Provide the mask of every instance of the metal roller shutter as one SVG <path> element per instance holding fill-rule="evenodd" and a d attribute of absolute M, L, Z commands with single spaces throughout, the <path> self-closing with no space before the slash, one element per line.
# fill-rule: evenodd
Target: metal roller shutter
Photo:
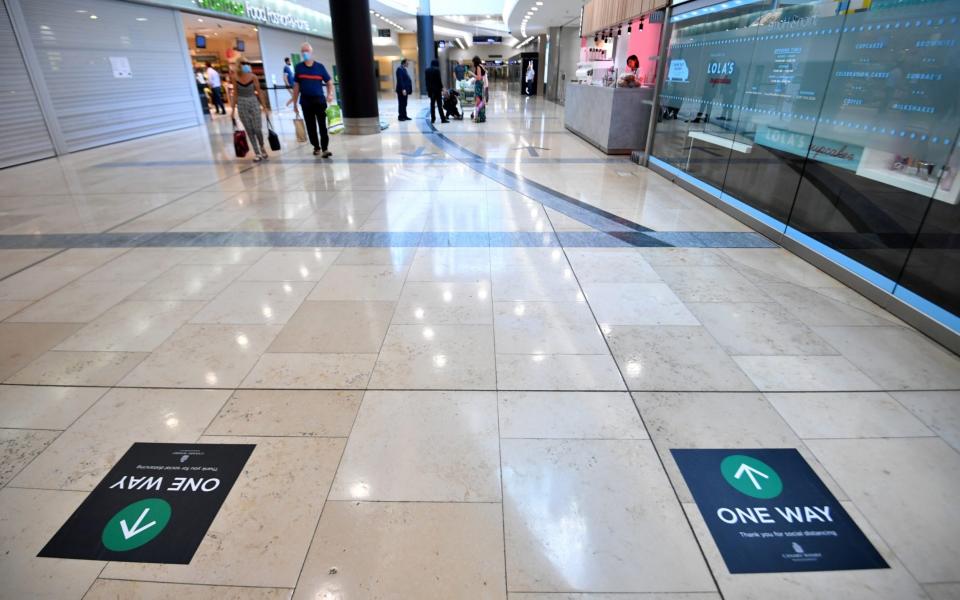
<path fill-rule="evenodd" d="M 5 4 L 0 0 L 0 103 L 0 131 L 4 132 L 0 140 L 0 168 L 53 156 L 55 155 L 54 147 L 44 121 L 37 98 L 29 77 L 26 65 L 19 48 Z"/>
<path fill-rule="evenodd" d="M 73 151 L 197 125 L 196 90 L 189 85 L 191 79 L 176 21 L 177 13 L 172 10 L 110 0 L 31 0 L 21 2 L 30 37 L 41 67 L 46 85 L 67 149 Z M 131 77 L 116 77 L 111 57 L 126 59 L 130 67 Z"/>

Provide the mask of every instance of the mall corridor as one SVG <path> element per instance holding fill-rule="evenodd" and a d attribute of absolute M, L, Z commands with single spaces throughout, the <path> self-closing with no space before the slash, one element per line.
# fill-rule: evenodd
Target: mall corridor
<path fill-rule="evenodd" d="M 3 169 L 0 183 L 0 598 L 192 598 L 613 600 L 804 599 L 957 599 L 960 591 L 960 358 L 836 280 L 678 186 L 623 157 L 606 156 L 563 128 L 563 107 L 496 88 L 483 125 L 464 120 L 431 127 L 423 100 L 409 103 L 412 119 L 372 136 L 334 136 L 328 161 L 296 142 L 289 112 L 275 118 L 284 149 L 259 165 L 233 157 L 230 120 Z M 672 449 L 796 449 L 890 568 L 732 575 L 708 528 Z M 146 442 L 254 445 L 189 564 L 79 560 L 36 556 L 133 444 Z M 783 553 L 804 557 L 802 546 L 782 541 Z M 381 115 L 393 115 L 397 104 L 381 98 Z M 129 535 L 151 527 L 143 512 Z"/>

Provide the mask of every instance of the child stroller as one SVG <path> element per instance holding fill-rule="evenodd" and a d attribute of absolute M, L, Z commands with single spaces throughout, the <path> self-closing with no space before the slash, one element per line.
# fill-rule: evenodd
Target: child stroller
<path fill-rule="evenodd" d="M 443 108 L 448 119 L 452 117 L 458 120 L 462 120 L 464 118 L 462 109 L 459 100 L 459 92 L 452 88 L 449 90 L 445 90 L 443 96 Z"/>

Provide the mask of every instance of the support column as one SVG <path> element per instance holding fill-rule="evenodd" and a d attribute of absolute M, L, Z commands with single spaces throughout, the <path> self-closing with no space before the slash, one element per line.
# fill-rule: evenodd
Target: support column
<path fill-rule="evenodd" d="M 341 107 L 344 123 L 344 133 L 361 135 L 380 133 L 378 106 L 378 87 L 375 78 L 369 4 L 368 0 L 331 0 L 329 4 L 338 76 L 340 89 Z"/>
<path fill-rule="evenodd" d="M 430 67 L 430 63 L 437 58 L 435 47 L 433 28 L 433 17 L 430 13 L 430 4 L 429 0 L 420 0 L 417 18 L 418 71 L 421 97 L 426 95 L 426 86 L 425 73 L 426 69 Z"/>

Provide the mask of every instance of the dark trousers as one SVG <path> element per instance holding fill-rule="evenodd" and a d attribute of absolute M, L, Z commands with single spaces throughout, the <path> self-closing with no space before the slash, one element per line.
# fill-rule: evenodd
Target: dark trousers
<path fill-rule="evenodd" d="M 329 143 L 329 137 L 327 129 L 325 112 L 327 107 L 325 99 L 321 97 L 315 97 L 301 96 L 300 102 L 304 120 L 310 142 L 314 147 L 326 151 Z M 318 139 L 318 127 L 319 129 L 319 142 Z"/>
<path fill-rule="evenodd" d="M 225 114 L 224 103 L 222 97 L 222 87 L 211 87 L 212 99 L 218 113 Z"/>
<path fill-rule="evenodd" d="M 442 104 L 442 93 L 437 93 L 435 94 L 430 94 L 431 123 L 436 121 L 436 114 L 439 110 L 441 121 L 447 121 Z"/>
<path fill-rule="evenodd" d="M 408 119 L 407 111 L 408 95 L 400 92 L 397 93 L 398 99 L 398 118 L 402 120 Z"/>

